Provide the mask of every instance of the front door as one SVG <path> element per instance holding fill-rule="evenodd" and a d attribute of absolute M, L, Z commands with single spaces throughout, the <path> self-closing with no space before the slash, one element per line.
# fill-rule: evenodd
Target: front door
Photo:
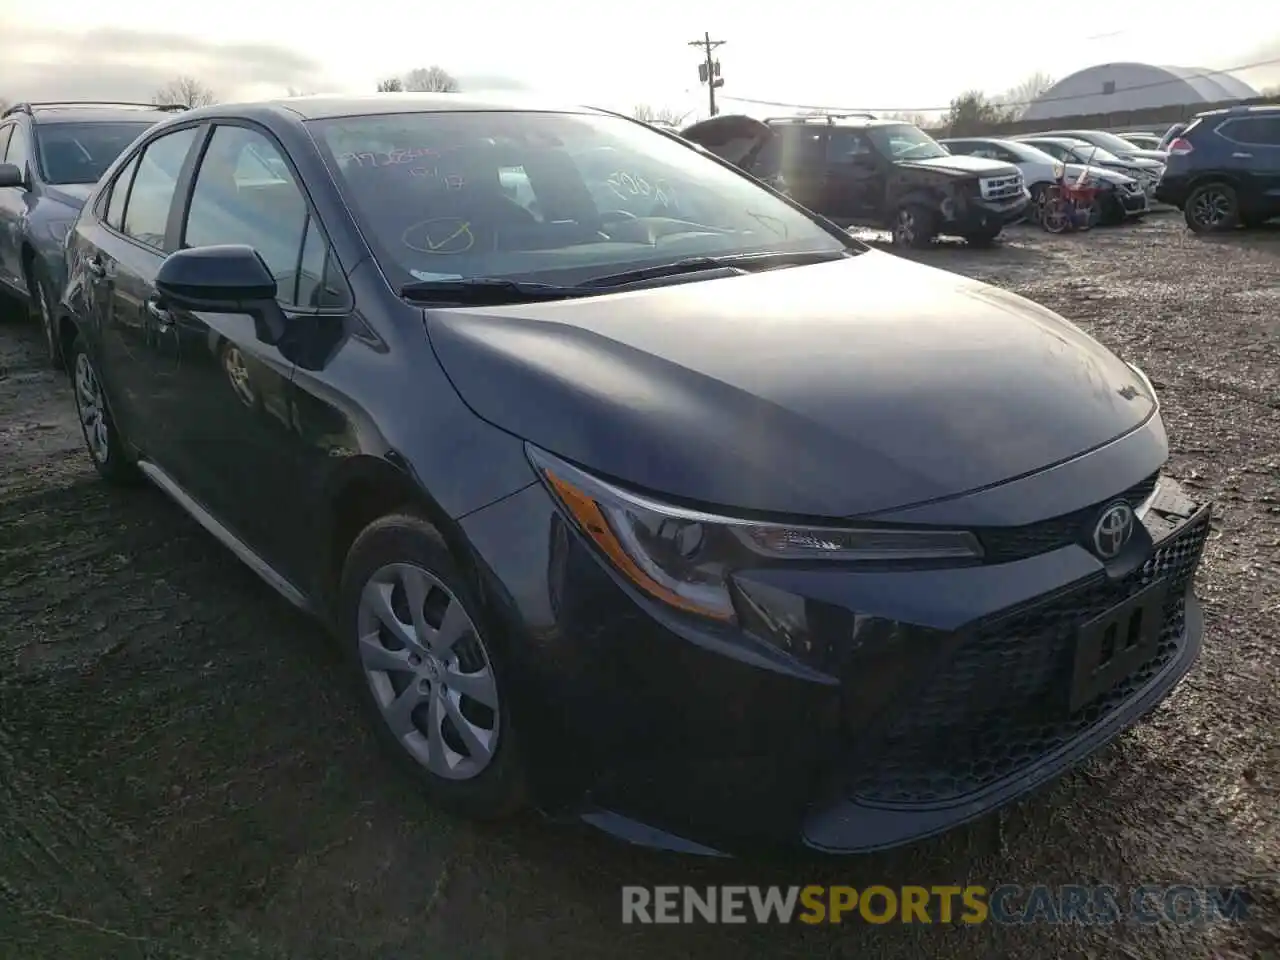
<path fill-rule="evenodd" d="M 18 292 L 25 292 L 25 282 L 21 268 L 21 243 L 27 207 L 27 192 L 25 187 L 0 187 L 0 287 L 7 286 Z M 25 173 L 29 154 L 26 135 L 16 122 L 12 121 L 0 127 L 0 162 L 12 163 Z"/>
<path fill-rule="evenodd" d="M 186 310 L 164 303 L 180 345 L 183 370 L 169 408 L 177 428 L 174 450 L 175 480 L 258 553 L 288 578 L 297 572 L 290 560 L 303 508 L 299 496 L 299 438 L 290 388 L 294 367 L 291 345 L 299 332 L 307 330 L 313 290 L 299 276 L 317 274 L 316 259 L 323 260 L 328 248 L 281 147 L 265 132 L 250 126 L 217 123 L 193 178 L 187 216 L 181 231 L 182 248 L 241 243 L 257 250 L 277 281 L 279 301 L 290 321 L 285 343 L 266 343 L 257 322 L 250 315 Z M 269 505 L 270 516 L 262 515 L 262 505 Z"/>
<path fill-rule="evenodd" d="M 1245 213 L 1264 216 L 1280 209 L 1280 116 L 1256 115 L 1229 119 L 1217 128 L 1217 134 L 1228 141 L 1228 161 L 1222 165 L 1234 173 L 1242 187 L 1240 201 Z"/>

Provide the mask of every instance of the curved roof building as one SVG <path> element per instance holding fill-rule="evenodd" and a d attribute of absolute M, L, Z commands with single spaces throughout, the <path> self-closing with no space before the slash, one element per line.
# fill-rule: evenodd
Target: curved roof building
<path fill-rule="evenodd" d="M 1205 70 L 1131 63 L 1116 63 L 1093 66 L 1070 75 L 1054 84 L 1026 108 L 1020 119 L 1035 120 L 1138 110 L 1155 107 L 1204 104 L 1260 96 L 1256 90 L 1230 74 Z"/>

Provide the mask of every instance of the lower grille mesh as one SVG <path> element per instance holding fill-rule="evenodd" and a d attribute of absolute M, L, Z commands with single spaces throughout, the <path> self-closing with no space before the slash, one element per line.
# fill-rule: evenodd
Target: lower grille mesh
<path fill-rule="evenodd" d="M 1101 576 L 1058 598 L 977 627 L 975 632 L 960 643 L 947 662 L 931 666 L 925 687 L 907 698 L 876 740 L 876 746 L 857 761 L 846 781 L 846 793 L 873 802 L 912 804 L 947 802 L 984 789 L 1073 740 L 1133 695 L 1176 656 L 1183 642 L 1185 589 L 1195 572 L 1208 532 L 1208 516 L 1201 516 L 1161 543 L 1143 567 L 1116 583 Z M 1162 631 L 1154 655 L 1108 693 L 1074 713 L 1067 713 L 1064 699 L 1070 683 L 1077 627 L 1162 577 L 1168 580 Z"/>

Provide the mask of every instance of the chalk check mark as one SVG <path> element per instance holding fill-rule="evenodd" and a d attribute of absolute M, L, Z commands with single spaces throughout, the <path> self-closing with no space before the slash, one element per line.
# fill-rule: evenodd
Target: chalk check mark
<path fill-rule="evenodd" d="M 433 251 L 437 251 L 465 234 L 470 237 L 469 223 L 464 222 L 449 236 L 438 242 L 433 242 L 429 235 L 426 240 L 429 250 Z"/>

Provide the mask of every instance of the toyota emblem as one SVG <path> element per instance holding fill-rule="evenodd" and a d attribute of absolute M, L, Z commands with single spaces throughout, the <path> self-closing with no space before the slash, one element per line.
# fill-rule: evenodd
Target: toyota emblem
<path fill-rule="evenodd" d="M 1093 544 L 1095 551 L 1100 558 L 1108 560 L 1117 556 L 1129 540 L 1133 532 L 1135 517 L 1134 512 L 1128 503 L 1120 501 L 1106 507 L 1099 518 L 1093 533 Z"/>

